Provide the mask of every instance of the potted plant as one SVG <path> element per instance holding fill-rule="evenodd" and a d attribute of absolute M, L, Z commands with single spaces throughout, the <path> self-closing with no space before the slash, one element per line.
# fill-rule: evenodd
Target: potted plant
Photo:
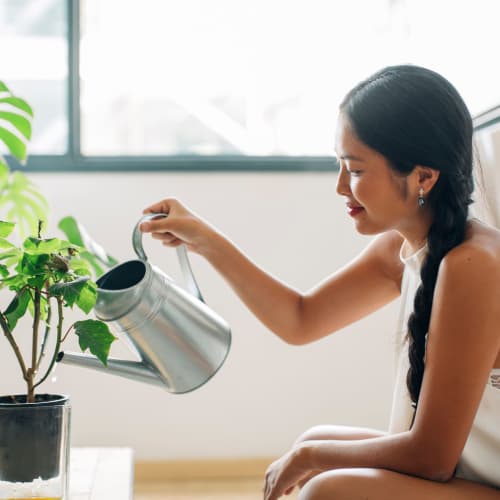
<path fill-rule="evenodd" d="M 61 345 L 73 330 L 78 337 L 81 349 L 90 351 L 106 365 L 110 345 L 115 339 L 105 323 L 92 319 L 78 321 L 70 326 L 64 325 L 64 309 L 76 306 L 87 315 L 93 308 L 97 295 L 97 286 L 91 278 L 91 265 L 96 269 L 97 262 L 89 250 L 64 239 L 43 237 L 42 232 L 47 210 L 46 201 L 24 175 L 18 172 L 11 173 L 5 157 L 0 156 L 0 197 L 5 196 L 10 205 L 7 215 L 10 221 L 0 221 L 0 288 L 10 292 L 11 297 L 6 306 L 0 308 L 0 328 L 17 361 L 19 372 L 26 385 L 26 394 L 0 396 L 0 498 L 39 498 L 43 497 L 64 498 L 67 494 L 67 472 L 69 460 L 70 405 L 68 396 L 38 393 L 38 389 L 49 376 L 55 364 Z M 0 82 L 0 104 L 7 105 L 8 109 L 0 109 L 0 141 L 14 158 L 24 162 L 26 155 L 26 145 L 30 138 L 33 113 L 27 102 L 11 94 L 6 85 Z M 72 218 L 66 218 L 60 225 L 74 240 L 82 237 L 81 229 Z M 36 227 L 36 232 L 17 245 L 12 239 L 16 221 L 22 232 Z M 28 315 L 32 317 L 28 327 L 20 319 Z M 112 264 L 113 260 L 109 258 L 105 264 Z M 39 491 L 41 486 L 49 491 Z M 26 342 L 27 330 L 31 331 Z"/>

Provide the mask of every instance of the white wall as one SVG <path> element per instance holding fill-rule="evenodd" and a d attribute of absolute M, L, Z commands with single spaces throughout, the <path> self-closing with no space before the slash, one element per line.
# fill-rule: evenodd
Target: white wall
<path fill-rule="evenodd" d="M 286 345 L 253 318 L 219 276 L 199 256 L 192 256 L 192 265 L 207 303 L 228 321 L 233 330 L 233 343 L 229 357 L 219 373 L 206 385 L 190 394 L 174 395 L 155 387 L 71 366 L 57 366 L 55 382 L 45 382 L 45 392 L 70 394 L 73 405 L 72 442 L 78 446 L 133 446 L 137 459 L 166 459 L 273 456 L 284 452 L 299 433 L 318 423 L 350 424 L 385 428 L 388 422 L 392 385 L 392 337 L 396 319 L 397 302 L 337 334 L 308 346 L 294 347 Z M 356 234 L 341 198 L 335 194 L 336 175 L 331 173 L 144 173 L 104 174 L 39 174 L 30 176 L 50 200 L 52 234 L 58 220 L 65 215 L 74 215 L 109 252 L 121 260 L 134 258 L 130 240 L 132 228 L 145 206 L 166 196 L 176 196 L 227 234 L 259 264 L 277 277 L 302 290 L 306 290 L 353 257 L 369 240 Z M 8 343 L 3 338 L 0 342 L 0 394 L 24 391 Z M 174 252 L 149 239 L 144 244 L 152 262 L 177 279 L 179 274 Z M 114 356 L 131 356 L 117 341 L 110 352 Z M 76 310 L 67 319 L 83 319 Z M 77 344 L 73 338 L 66 344 L 77 351 Z M 24 335 L 20 327 L 16 335 Z"/>

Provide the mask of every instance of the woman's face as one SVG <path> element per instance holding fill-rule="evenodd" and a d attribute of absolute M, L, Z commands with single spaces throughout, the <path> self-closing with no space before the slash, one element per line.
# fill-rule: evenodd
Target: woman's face
<path fill-rule="evenodd" d="M 413 172 L 406 177 L 398 175 L 390 167 L 386 158 L 376 151 L 368 147 L 357 138 L 344 116 L 340 114 L 337 125 L 336 144 L 336 152 L 340 167 L 337 185 L 337 192 L 345 198 L 348 214 L 354 219 L 357 231 L 363 234 L 375 234 L 394 229 L 404 232 L 411 224 L 415 217 L 419 217 L 418 208 L 418 187 L 415 181 Z"/>

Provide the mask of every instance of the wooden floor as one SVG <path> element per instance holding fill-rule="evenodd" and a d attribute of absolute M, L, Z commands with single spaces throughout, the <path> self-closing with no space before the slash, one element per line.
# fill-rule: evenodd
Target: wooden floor
<path fill-rule="evenodd" d="M 231 479 L 226 481 L 216 480 L 180 481 L 159 482 L 161 481 L 140 482 L 136 483 L 134 489 L 134 500 L 262 500 L 262 490 L 263 484 L 262 479 Z M 297 499 L 297 492 L 285 498 L 292 500 Z"/>

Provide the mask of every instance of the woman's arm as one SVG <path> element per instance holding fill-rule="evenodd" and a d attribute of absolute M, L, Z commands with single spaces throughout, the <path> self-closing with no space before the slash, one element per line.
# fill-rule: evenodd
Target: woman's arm
<path fill-rule="evenodd" d="M 398 296 L 402 269 L 398 256 L 402 240 L 396 232 L 385 234 L 375 239 L 364 252 L 341 270 L 335 273 L 317 287 L 304 294 L 286 285 L 257 266 L 231 241 L 176 200 L 167 199 L 148 208 L 145 212 L 169 212 L 169 217 L 144 223 L 141 228 L 145 232 L 151 232 L 154 238 L 161 240 L 165 245 L 174 246 L 184 243 L 187 248 L 204 256 L 225 279 L 253 314 L 273 332 L 287 342 L 293 344 L 303 344 L 316 340 L 353 322 L 381 307 Z"/>
<path fill-rule="evenodd" d="M 468 436 L 491 370 L 500 349 L 500 266 L 497 257 L 479 248 L 465 244 L 450 252 L 443 260 L 438 275 L 429 330 L 425 372 L 414 424 L 411 430 L 403 433 L 356 441 L 332 441 L 322 440 L 299 443 L 288 458 L 289 463 L 295 463 L 295 469 L 325 470 L 354 467 L 383 468 L 438 481 L 446 481 L 452 476 Z"/>

